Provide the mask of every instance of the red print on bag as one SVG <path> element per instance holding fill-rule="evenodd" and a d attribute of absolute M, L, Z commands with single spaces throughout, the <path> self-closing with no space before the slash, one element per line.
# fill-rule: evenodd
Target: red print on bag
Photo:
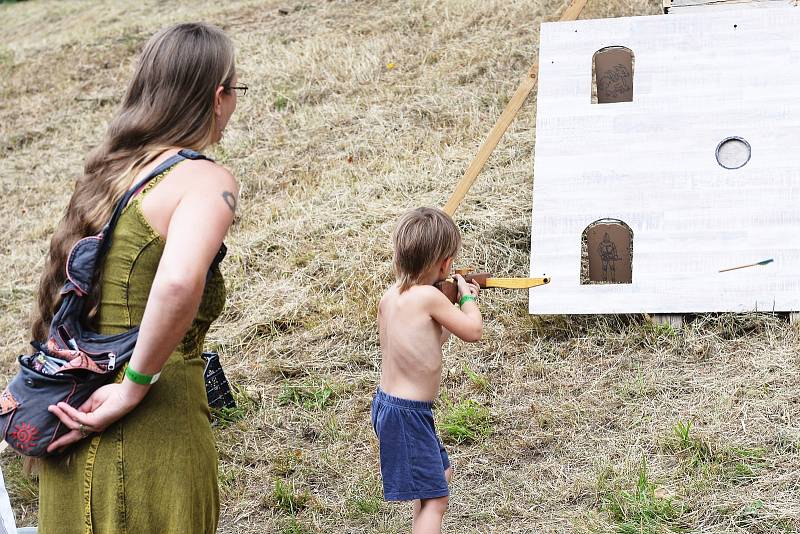
<path fill-rule="evenodd" d="M 76 350 L 72 350 L 64 348 L 60 348 L 55 339 L 54 338 L 50 338 L 47 343 L 47 351 L 53 355 L 69 361 L 76 357 L 81 355 L 83 352 Z"/>
<path fill-rule="evenodd" d="M 15 425 L 15 430 L 9 435 L 15 440 L 15 447 L 19 450 L 28 450 L 36 446 L 39 438 L 39 429 L 25 422 L 23 422 Z"/>

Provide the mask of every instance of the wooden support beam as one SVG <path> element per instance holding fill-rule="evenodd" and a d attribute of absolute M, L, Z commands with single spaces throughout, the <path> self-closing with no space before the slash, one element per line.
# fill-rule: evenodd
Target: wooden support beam
<path fill-rule="evenodd" d="M 664 324 L 668 324 L 675 330 L 682 328 L 684 323 L 684 315 L 680 314 L 654 314 L 650 317 L 653 323 L 661 325 Z"/>
<path fill-rule="evenodd" d="M 488 137 L 481 146 L 477 154 L 468 167 L 464 175 L 457 185 L 453 193 L 443 208 L 445 212 L 452 216 L 475 181 L 510 124 L 516 116 L 527 98 L 537 83 L 538 71 L 538 61 L 536 61 L 522 81 L 501 115 L 489 133 Z M 560 21 L 576 20 L 586 4 L 588 0 L 572 0 L 561 16 Z"/>
<path fill-rule="evenodd" d="M 795 324 L 800 323 L 800 312 L 790 312 L 789 317 L 789 323 L 791 324 Z"/>

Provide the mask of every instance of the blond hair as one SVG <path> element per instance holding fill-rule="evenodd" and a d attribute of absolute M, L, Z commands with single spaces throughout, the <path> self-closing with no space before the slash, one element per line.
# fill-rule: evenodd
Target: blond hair
<path fill-rule="evenodd" d="M 110 122 L 104 140 L 88 155 L 83 176 L 78 179 L 64 216 L 54 232 L 38 291 L 38 304 L 32 327 L 33 339 L 44 339 L 60 299 L 59 291 L 65 280 L 65 263 L 69 251 L 76 241 L 83 237 L 98 233 L 109 218 L 114 207 L 130 186 L 134 177 L 148 164 L 169 148 L 188 148 L 201 151 L 219 138 L 214 109 L 215 94 L 220 85 L 228 94 L 235 75 L 234 48 L 230 39 L 216 26 L 203 23 L 185 23 L 166 28 L 155 34 L 145 45 L 121 105 Z M 100 297 L 96 287 L 91 300 L 96 304 Z"/>
<path fill-rule="evenodd" d="M 461 245 L 460 231 L 450 216 L 440 209 L 421 207 L 407 212 L 400 217 L 393 233 L 394 256 L 393 265 L 397 281 L 401 292 L 420 282 L 422 276 L 436 264 L 456 255 Z"/>

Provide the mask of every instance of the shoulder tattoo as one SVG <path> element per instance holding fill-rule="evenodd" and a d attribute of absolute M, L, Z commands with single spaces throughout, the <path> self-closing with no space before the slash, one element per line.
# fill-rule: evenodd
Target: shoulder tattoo
<path fill-rule="evenodd" d="M 237 200 L 233 193 L 229 191 L 225 191 L 222 193 L 222 197 L 226 204 L 233 213 L 237 212 L 236 211 L 237 205 Z"/>

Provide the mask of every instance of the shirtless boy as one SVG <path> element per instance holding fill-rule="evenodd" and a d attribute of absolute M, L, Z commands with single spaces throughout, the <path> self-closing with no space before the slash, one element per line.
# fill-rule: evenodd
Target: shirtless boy
<path fill-rule="evenodd" d="M 460 307 L 456 307 L 432 284 L 447 277 L 461 241 L 459 230 L 450 217 L 439 209 L 418 208 L 401 216 L 393 235 L 395 282 L 381 298 L 378 314 L 382 367 L 380 385 L 373 399 L 371 417 L 379 442 L 384 498 L 389 501 L 414 500 L 412 527 L 413 534 L 439 533 L 448 502 L 448 483 L 453 473 L 447 454 L 435 431 L 432 407 L 440 386 L 442 363 L 442 346 L 451 333 L 468 342 L 478 341 L 482 333 L 482 319 L 476 301 L 479 290 L 478 284 L 470 284 L 456 274 Z"/>

